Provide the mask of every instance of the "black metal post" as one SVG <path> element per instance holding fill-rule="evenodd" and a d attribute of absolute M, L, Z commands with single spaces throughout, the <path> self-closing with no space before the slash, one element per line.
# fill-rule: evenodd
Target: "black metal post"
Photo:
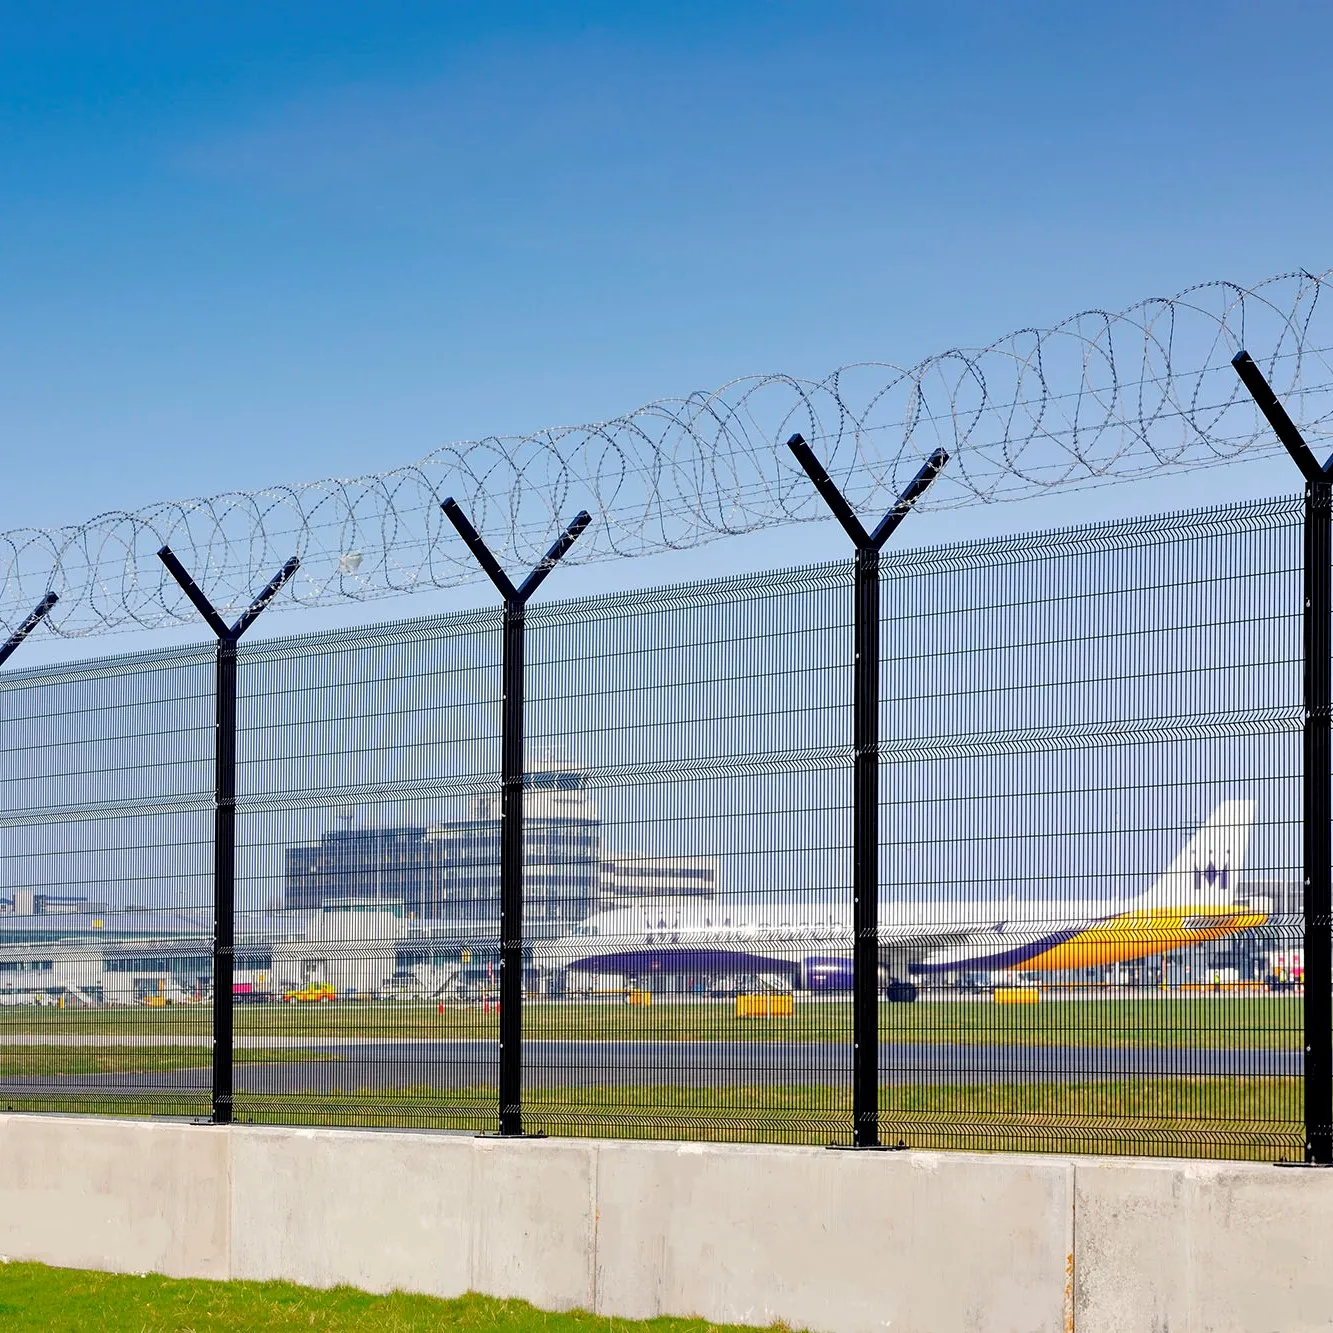
<path fill-rule="evenodd" d="M 0 648 L 0 665 L 4 664 L 55 605 L 59 599 L 57 594 L 50 591 L 11 635 Z"/>
<path fill-rule="evenodd" d="M 577 515 L 522 584 L 516 588 L 452 496 L 441 507 L 503 597 L 501 760 L 500 868 L 501 951 L 499 1133 L 503 1136 L 522 1136 L 522 1038 L 524 871 L 524 678 L 525 608 L 529 599 L 592 519 L 585 510 Z"/>
<path fill-rule="evenodd" d="M 215 1123 L 224 1124 L 232 1122 L 233 1094 L 235 898 L 237 644 L 228 638 L 219 639 L 216 650 L 214 892 L 212 1117 Z"/>
<path fill-rule="evenodd" d="M 1333 1164 L 1333 876 L 1330 866 L 1333 832 L 1333 778 L 1330 767 L 1331 664 L 1330 620 L 1333 613 L 1333 459 L 1321 466 L 1248 353 L 1241 350 L 1233 360 L 1234 368 L 1306 480 L 1304 524 L 1303 821 L 1304 1098 L 1306 1162 L 1321 1165 Z"/>
<path fill-rule="evenodd" d="M 229 627 L 167 546 L 163 546 L 157 554 L 217 636 L 215 679 L 215 820 L 214 853 L 212 1121 L 223 1125 L 232 1122 L 234 1081 L 233 1077 L 235 913 L 237 646 L 242 635 L 299 567 L 299 559 L 292 556 L 234 624 Z"/>
<path fill-rule="evenodd" d="M 522 1136 L 522 1003 L 524 883 L 524 810 L 523 805 L 525 604 L 516 598 L 507 598 L 503 610 L 501 755 L 500 878 L 501 947 L 500 958 L 500 1084 L 499 1133 L 509 1136 Z"/>
<path fill-rule="evenodd" d="M 879 1148 L 879 984 L 879 779 L 880 619 L 879 553 L 890 536 L 949 460 L 943 448 L 935 451 L 874 531 L 868 533 L 803 438 L 795 434 L 786 443 L 855 545 L 854 576 L 853 821 L 853 1147 Z"/>
<path fill-rule="evenodd" d="M 1304 791 L 1304 1002 L 1305 1044 L 1304 1089 L 1307 1161 L 1321 1164 L 1333 1164 L 1333 937 L 1331 917 L 1330 835 L 1333 812 L 1330 788 L 1330 524 L 1333 513 L 1333 484 L 1307 482 L 1304 530 L 1305 586 L 1304 650 L 1305 654 Z"/>
<path fill-rule="evenodd" d="M 854 562 L 854 636 L 855 642 L 853 727 L 854 731 L 853 864 L 853 1144 L 859 1148 L 879 1145 L 878 1085 L 879 1081 L 878 984 L 879 962 L 879 736 L 880 614 L 879 551 L 871 545 L 857 547 Z"/>

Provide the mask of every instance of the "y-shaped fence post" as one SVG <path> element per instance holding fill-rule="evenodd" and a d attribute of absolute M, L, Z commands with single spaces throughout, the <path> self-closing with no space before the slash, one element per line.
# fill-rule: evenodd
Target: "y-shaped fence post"
<path fill-rule="evenodd" d="M 55 592 L 50 591 L 6 641 L 0 648 L 0 665 L 4 664 L 55 605 L 59 599 Z"/>
<path fill-rule="evenodd" d="M 502 660 L 500 871 L 501 948 L 499 1133 L 503 1136 L 522 1136 L 522 1002 L 524 879 L 523 778 L 524 754 L 524 648 L 526 603 L 592 519 L 586 510 L 577 515 L 521 585 L 516 588 L 452 496 L 443 502 L 442 509 L 504 599 Z"/>
<path fill-rule="evenodd" d="M 299 559 L 292 556 L 234 624 L 228 626 L 167 545 L 157 554 L 217 637 L 216 675 L 213 987 L 212 1121 L 220 1125 L 232 1122 L 233 1098 L 234 957 L 237 646 L 240 638 L 299 567 Z"/>
<path fill-rule="evenodd" d="M 1249 354 L 1242 349 L 1233 359 L 1232 365 L 1305 479 L 1303 685 L 1303 965 L 1305 1159 L 1312 1164 L 1333 1165 L 1333 909 L 1333 877 L 1330 866 L 1333 795 L 1330 770 L 1330 616 L 1333 611 L 1331 520 L 1333 509 L 1333 458 L 1321 466 Z"/>
<path fill-rule="evenodd" d="M 935 479 L 950 457 L 942 448 L 935 451 L 872 533 L 867 531 L 801 435 L 790 437 L 788 446 L 855 545 L 854 581 L 853 852 L 853 1147 L 879 1148 L 879 1036 L 878 1032 L 879 906 L 879 754 L 880 650 L 879 552 L 914 504 Z"/>

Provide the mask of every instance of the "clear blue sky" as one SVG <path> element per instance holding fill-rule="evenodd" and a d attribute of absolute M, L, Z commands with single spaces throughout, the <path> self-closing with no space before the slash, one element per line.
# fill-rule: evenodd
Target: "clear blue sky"
<path fill-rule="evenodd" d="M 1114 307 L 1215 276 L 1250 281 L 1285 268 L 1333 265 L 1328 150 L 1333 94 L 1325 69 L 1333 12 L 1317 4 L 1206 4 L 476 3 L 266 3 L 0 5 L 0 433 L 7 461 L 0 527 L 59 524 L 158 498 L 383 469 L 459 438 L 608 416 L 653 397 L 707 388 L 750 370 L 819 375 L 846 359 L 906 362 L 1095 305 Z M 1115 488 L 1072 503 L 938 520 L 940 537 L 1295 487 L 1272 462 L 1150 488 Z M 769 563 L 842 551 L 834 529 L 739 543 L 736 563 Z M 731 567 L 716 549 L 701 562 L 569 573 L 579 589 Z"/>

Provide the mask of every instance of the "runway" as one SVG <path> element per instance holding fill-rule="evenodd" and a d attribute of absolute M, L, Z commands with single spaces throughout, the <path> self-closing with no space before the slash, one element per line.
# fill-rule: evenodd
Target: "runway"
<path fill-rule="evenodd" d="M 524 1045 L 524 1083 L 528 1088 L 589 1087 L 787 1087 L 850 1086 L 852 1051 L 846 1043 L 569 1041 L 531 1040 Z M 1070 1046 L 883 1043 L 880 1048 L 881 1084 L 888 1086 L 981 1085 L 1137 1080 L 1176 1077 L 1299 1077 L 1303 1053 L 1294 1049 L 1124 1048 Z M 327 1095 L 418 1088 L 445 1091 L 498 1086 L 499 1050 L 495 1042 L 438 1040 L 312 1041 L 292 1048 L 328 1055 L 329 1059 L 235 1064 L 237 1093 Z M 0 1098 L 43 1095 L 104 1097 L 156 1090 L 208 1089 L 211 1070 L 201 1067 L 177 1071 L 0 1077 Z"/>

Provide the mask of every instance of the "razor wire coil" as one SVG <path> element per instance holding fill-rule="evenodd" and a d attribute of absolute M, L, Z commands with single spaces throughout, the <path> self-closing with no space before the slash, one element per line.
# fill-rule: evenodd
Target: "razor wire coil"
<path fill-rule="evenodd" d="M 1284 273 L 1250 287 L 1213 281 L 1115 313 L 1085 310 L 1048 329 L 1021 329 L 981 349 L 946 351 L 907 369 L 871 362 L 843 366 L 817 382 L 781 374 L 745 376 L 710 392 L 657 401 L 609 421 L 446 445 L 413 464 L 366 476 L 234 492 L 101 514 L 80 525 L 0 533 L 0 620 L 17 623 L 49 588 L 60 594 L 49 628 L 65 637 L 194 622 L 197 615 L 155 556 L 169 544 L 223 613 L 242 610 L 273 570 L 295 552 L 302 565 L 283 597 L 312 607 L 461 585 L 484 577 L 439 510 L 444 496 L 455 495 L 489 545 L 517 568 L 533 564 L 573 511 L 587 507 L 595 521 L 567 559 L 581 563 L 687 548 L 724 537 L 828 516 L 783 443 L 795 431 L 806 437 L 852 504 L 873 513 L 885 508 L 937 446 L 953 459 L 919 507 L 936 509 L 1022 499 L 1050 489 L 1089 486 L 1275 452 L 1281 449 L 1228 364 L 1237 349 L 1248 348 L 1307 437 L 1328 434 L 1333 413 L 1333 273 Z"/>

